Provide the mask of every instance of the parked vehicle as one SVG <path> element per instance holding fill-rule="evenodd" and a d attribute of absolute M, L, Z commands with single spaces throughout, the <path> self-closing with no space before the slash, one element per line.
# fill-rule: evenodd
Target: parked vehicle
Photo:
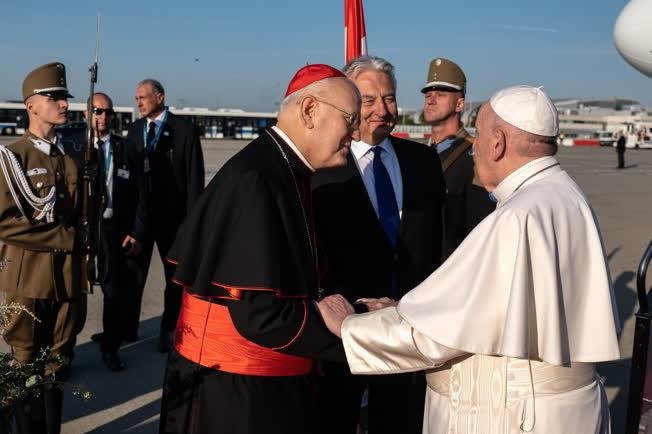
<path fill-rule="evenodd" d="M 645 123 L 625 123 L 626 140 L 626 148 L 633 149 L 652 149 L 652 125 Z M 617 144 L 617 140 L 611 145 L 615 147 Z"/>
<path fill-rule="evenodd" d="M 600 146 L 615 146 L 618 137 L 618 133 L 614 131 L 598 131 L 597 136 Z"/>

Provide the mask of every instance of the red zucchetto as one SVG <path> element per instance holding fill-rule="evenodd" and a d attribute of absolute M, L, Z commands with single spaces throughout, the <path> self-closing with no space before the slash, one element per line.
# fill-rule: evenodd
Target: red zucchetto
<path fill-rule="evenodd" d="M 285 97 L 315 82 L 328 78 L 345 77 L 343 73 L 334 67 L 324 64 L 311 64 L 313 65 L 308 65 L 300 69 L 293 77 L 288 86 Z"/>

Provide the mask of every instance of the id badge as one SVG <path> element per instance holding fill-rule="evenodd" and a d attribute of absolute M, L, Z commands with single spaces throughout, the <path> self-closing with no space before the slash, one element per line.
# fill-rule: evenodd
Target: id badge
<path fill-rule="evenodd" d="M 118 169 L 117 172 L 117 176 L 123 179 L 129 179 L 130 174 L 129 170 L 123 169 Z"/>

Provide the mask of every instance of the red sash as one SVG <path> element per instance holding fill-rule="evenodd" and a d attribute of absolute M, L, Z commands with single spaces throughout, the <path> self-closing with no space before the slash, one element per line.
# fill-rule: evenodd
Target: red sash
<path fill-rule="evenodd" d="M 184 290 L 182 304 L 176 330 L 175 347 L 179 354 L 192 361 L 206 367 L 230 373 L 258 376 L 296 376 L 308 374 L 313 368 L 313 359 L 283 354 L 268 348 L 260 346 L 246 339 L 240 335 L 233 324 L 227 307 L 193 296 Z"/>

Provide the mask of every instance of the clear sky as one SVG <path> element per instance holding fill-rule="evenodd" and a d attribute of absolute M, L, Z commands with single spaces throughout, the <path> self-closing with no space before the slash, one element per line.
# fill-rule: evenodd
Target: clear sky
<path fill-rule="evenodd" d="M 87 70 L 93 58 L 95 42 L 95 14 L 101 13 L 100 71 L 97 89 L 113 95 L 116 105 L 133 105 L 134 86 L 141 78 L 156 77 L 165 85 L 168 105 L 274 111 L 294 71 L 308 62 L 343 66 L 343 0 L 220 0 L 128 1 L 62 0 L 58 1 L 4 0 L 0 1 L 0 100 L 19 99 L 22 80 L 28 71 L 41 64 L 56 60 L 66 63 L 69 87 L 77 102 L 88 97 Z M 613 25 L 626 0 L 468 0 L 464 1 L 416 0 L 364 0 L 369 53 L 387 58 L 397 69 L 399 105 L 418 109 L 422 104 L 421 86 L 425 81 L 429 60 L 442 55 L 461 64 L 469 81 L 469 98 L 475 101 L 485 99 L 499 88 L 514 84 L 544 85 L 551 97 L 628 97 L 652 106 L 652 81 L 627 65 L 618 55 L 612 43 Z"/>

